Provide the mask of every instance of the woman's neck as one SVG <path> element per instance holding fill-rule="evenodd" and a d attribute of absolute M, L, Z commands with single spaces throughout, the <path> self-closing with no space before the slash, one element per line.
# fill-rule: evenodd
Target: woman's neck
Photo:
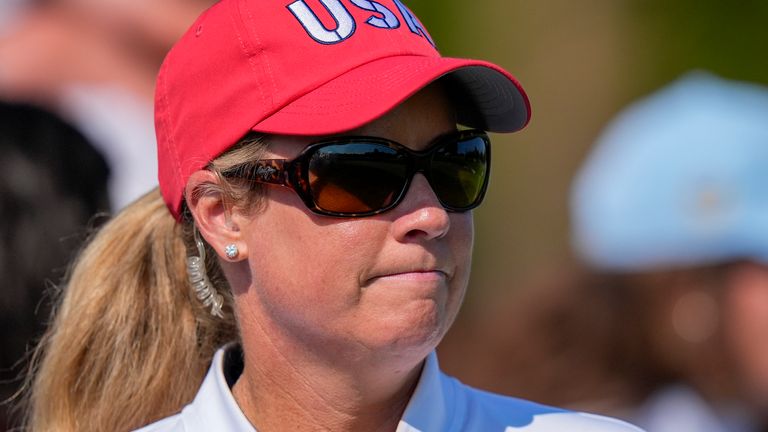
<path fill-rule="evenodd" d="M 257 351 L 244 349 L 245 365 L 243 372 L 233 387 L 233 394 L 243 412 L 259 432 L 332 430 L 337 431 L 395 431 L 420 377 L 422 361 L 409 368 L 390 367 L 380 364 L 342 359 L 335 363 L 295 360 L 306 357 L 288 355 L 281 351 L 261 346 Z"/>
<path fill-rule="evenodd" d="M 434 346 L 430 343 L 404 345 L 394 340 L 392 345 L 369 346 L 351 337 L 319 337 L 291 330 L 268 319 L 261 319 L 267 313 L 242 314 L 239 320 L 244 360 L 243 372 L 233 387 L 233 394 L 242 411 L 259 432 L 332 430 L 337 431 L 392 431 L 396 429 L 419 379 L 424 360 Z"/>

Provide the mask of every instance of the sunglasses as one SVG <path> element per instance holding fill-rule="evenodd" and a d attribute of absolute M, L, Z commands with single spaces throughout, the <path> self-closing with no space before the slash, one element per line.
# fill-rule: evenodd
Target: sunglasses
<path fill-rule="evenodd" d="M 441 204 L 448 211 L 461 212 L 476 208 L 482 201 L 488 184 L 490 165 L 490 140 L 486 133 L 478 130 L 465 130 L 440 137 L 425 151 L 414 151 L 392 140 L 374 137 L 342 137 L 314 143 L 308 146 L 294 160 L 276 159 L 259 160 L 247 168 L 224 173 L 226 177 L 245 178 L 257 183 L 275 184 L 292 188 L 312 212 L 322 215 L 340 217 L 363 217 L 378 214 L 394 208 L 403 200 L 415 173 L 423 173 Z"/>

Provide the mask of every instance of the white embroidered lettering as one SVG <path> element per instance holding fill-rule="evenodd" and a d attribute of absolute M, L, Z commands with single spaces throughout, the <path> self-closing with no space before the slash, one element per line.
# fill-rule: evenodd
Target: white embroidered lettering
<path fill-rule="evenodd" d="M 368 24 L 378 28 L 387 29 L 395 29 L 400 26 L 400 22 L 391 10 L 390 10 L 378 2 L 366 0 L 350 0 L 354 5 L 364 10 L 380 13 L 381 17 L 373 16 L 366 21 Z"/>
<path fill-rule="evenodd" d="M 427 32 L 423 27 L 420 22 L 404 4 L 399 0 L 393 0 L 406 22 L 409 28 L 412 32 L 425 38 L 429 41 L 429 43 L 435 46 L 434 42 L 431 38 Z"/>
<path fill-rule="evenodd" d="M 310 36 L 318 42 L 325 44 L 334 44 L 342 41 L 348 38 L 354 33 L 356 26 L 354 19 L 347 9 L 341 4 L 340 0 L 320 0 L 320 1 L 336 23 L 335 29 L 327 29 L 316 15 L 303 0 L 296 0 L 287 7 L 300 22 Z"/>

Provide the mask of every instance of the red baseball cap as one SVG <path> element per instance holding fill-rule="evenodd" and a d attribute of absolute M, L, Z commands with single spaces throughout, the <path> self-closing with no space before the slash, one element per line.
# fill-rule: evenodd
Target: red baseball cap
<path fill-rule="evenodd" d="M 456 103 L 460 124 L 495 132 L 511 132 L 524 128 L 530 117 L 530 106 L 524 91 L 515 78 L 497 65 L 482 61 L 441 57 L 424 26 L 399 0 L 221 0 L 201 15 L 170 51 L 162 65 L 157 81 L 155 116 L 158 149 L 160 190 L 171 213 L 179 220 L 185 185 L 191 173 L 204 167 L 250 131 L 284 135 L 330 135 L 357 128 L 381 116 L 435 80 L 442 79 Z"/>

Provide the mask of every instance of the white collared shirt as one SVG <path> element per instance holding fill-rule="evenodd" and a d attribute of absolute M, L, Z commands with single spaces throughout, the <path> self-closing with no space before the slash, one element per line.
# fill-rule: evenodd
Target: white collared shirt
<path fill-rule="evenodd" d="M 474 389 L 440 371 L 435 352 L 428 356 L 418 384 L 395 432 L 457 432 L 461 431 L 504 432 L 642 432 L 640 429 L 615 419 L 583 413 L 574 412 Z M 179 413 L 145 427 L 135 432 L 206 432 L 210 431 L 239 432 L 256 432 L 237 404 L 231 392 L 225 372 L 233 361 L 227 359 L 234 350 L 217 350 L 210 368 L 194 400 Z"/>

